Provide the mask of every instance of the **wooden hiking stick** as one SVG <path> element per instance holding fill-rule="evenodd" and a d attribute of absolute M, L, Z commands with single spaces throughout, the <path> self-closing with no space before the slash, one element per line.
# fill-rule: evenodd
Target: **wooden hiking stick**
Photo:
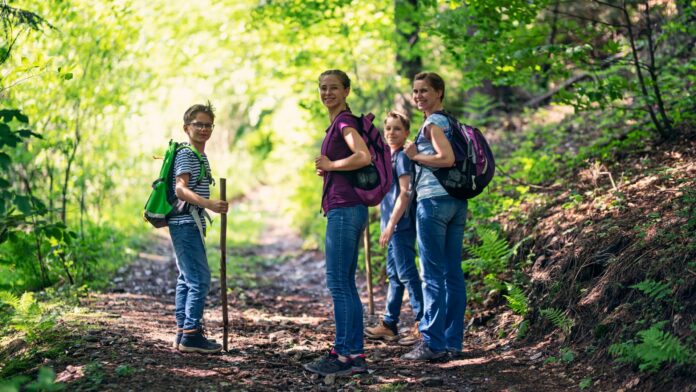
<path fill-rule="evenodd" d="M 221 249 L 220 270 L 221 294 L 223 325 L 223 349 L 226 353 L 228 350 L 228 308 L 227 293 L 226 270 L 226 242 L 227 220 L 227 214 L 222 212 L 221 217 L 220 251 Z M 220 196 L 221 200 L 226 200 L 226 178 L 220 178 Z"/>
<path fill-rule="evenodd" d="M 371 266 L 370 241 L 369 227 L 369 212 L 367 225 L 364 232 L 364 246 L 365 256 L 366 276 L 367 280 L 368 300 L 368 308 L 370 315 L 374 315 L 374 308 L 373 295 L 372 284 L 371 277 L 372 279 Z"/>

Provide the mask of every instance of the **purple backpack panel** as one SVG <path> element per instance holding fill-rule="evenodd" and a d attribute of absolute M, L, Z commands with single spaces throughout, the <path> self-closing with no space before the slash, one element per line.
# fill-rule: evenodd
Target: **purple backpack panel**
<path fill-rule="evenodd" d="M 362 168 L 350 171 L 340 171 L 327 173 L 331 176 L 336 174 L 346 176 L 353 189 L 363 204 L 367 206 L 376 206 L 380 203 L 389 190 L 393 179 L 391 163 L 391 151 L 384 139 L 379 129 L 374 126 L 373 121 L 375 116 L 371 113 L 357 117 L 358 123 L 358 132 L 364 141 L 372 158 L 371 164 Z M 332 181 L 330 176 L 322 195 L 322 205 Z M 322 148 L 322 155 L 326 155 L 328 144 Z M 334 126 L 329 132 L 337 132 Z M 338 115 L 353 115 L 346 112 Z"/>
<path fill-rule="evenodd" d="M 366 167 L 369 171 L 373 171 L 372 166 L 378 175 L 378 183 L 373 189 L 362 189 L 365 187 L 357 186 L 353 187 L 360 199 L 368 206 L 375 206 L 380 204 L 385 195 L 389 192 L 393 179 L 391 160 L 391 150 L 386 143 L 380 130 L 374 126 L 373 121 L 375 117 L 371 112 L 366 115 L 361 115 L 358 122 L 361 128 L 358 131 L 365 142 L 372 158 L 372 164 Z"/>

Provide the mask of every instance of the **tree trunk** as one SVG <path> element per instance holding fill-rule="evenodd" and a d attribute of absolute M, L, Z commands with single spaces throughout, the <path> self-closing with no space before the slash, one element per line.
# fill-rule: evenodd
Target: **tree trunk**
<path fill-rule="evenodd" d="M 81 137 L 80 132 L 80 102 L 79 99 L 75 106 L 76 113 L 75 132 L 75 139 L 69 156 L 63 184 L 62 197 L 61 220 L 63 223 L 67 225 L 66 208 L 67 210 L 67 196 L 69 185 L 70 174 L 72 165 L 74 161 Z"/>
<path fill-rule="evenodd" d="M 667 115 L 661 94 L 661 90 L 659 89 L 657 70 L 655 64 L 655 48 L 653 40 L 652 20 L 651 22 L 649 3 L 645 2 L 645 7 L 646 23 L 647 27 L 646 32 L 648 44 L 649 62 L 648 71 L 651 78 L 653 90 L 661 119 L 668 135 L 668 137 L 673 136 L 673 129 L 671 125 L 671 121 Z"/>
<path fill-rule="evenodd" d="M 657 118 L 653 107 L 651 103 L 651 98 L 648 92 L 642 72 L 634 37 L 632 25 L 626 2 L 625 0 L 624 1 L 622 10 L 624 14 L 631 49 L 636 70 L 644 100 L 646 101 L 646 107 L 650 115 L 650 117 L 658 132 L 664 139 L 668 136 Z"/>
<path fill-rule="evenodd" d="M 411 82 L 416 74 L 422 70 L 423 65 L 421 56 L 415 51 L 419 40 L 420 25 L 418 15 L 418 0 L 395 0 L 394 5 L 397 42 L 396 61 L 398 75 Z M 409 94 L 398 94 L 395 100 L 395 108 L 411 118 L 413 107 Z"/>

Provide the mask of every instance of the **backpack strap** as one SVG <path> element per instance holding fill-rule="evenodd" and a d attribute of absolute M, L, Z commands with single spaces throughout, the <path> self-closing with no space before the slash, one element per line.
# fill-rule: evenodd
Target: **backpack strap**
<path fill-rule="evenodd" d="M 198 228 L 202 243 L 205 248 L 205 236 L 203 228 L 202 220 L 201 219 L 201 215 L 208 218 L 208 219 L 212 224 L 212 221 L 205 209 L 202 209 L 202 213 L 199 212 L 199 208 L 193 206 L 190 210 L 192 216 Z"/>
<path fill-rule="evenodd" d="M 192 186 L 189 187 L 192 189 L 196 188 L 206 175 L 208 176 L 212 185 L 215 185 L 214 180 L 211 173 L 209 173 L 205 165 L 205 163 L 201 155 L 192 145 L 183 143 L 177 148 L 177 152 L 183 149 L 187 149 L 193 152 L 198 160 L 200 166 L 199 169 L 199 175 Z"/>

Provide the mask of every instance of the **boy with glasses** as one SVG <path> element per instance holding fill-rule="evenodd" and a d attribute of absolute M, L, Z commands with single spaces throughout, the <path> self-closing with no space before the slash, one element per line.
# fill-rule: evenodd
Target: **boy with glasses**
<path fill-rule="evenodd" d="M 178 151 L 174 160 L 173 181 L 174 190 L 177 198 L 188 206 L 183 213 L 172 217 L 167 221 L 176 256 L 176 262 L 179 273 L 176 286 L 175 309 L 177 332 L 175 348 L 183 352 L 215 353 L 221 351 L 221 345 L 205 337 L 202 324 L 203 311 L 210 284 L 210 274 L 204 242 L 205 226 L 205 219 L 201 219 L 207 209 L 219 213 L 227 213 L 228 203 L 222 200 L 210 200 L 210 185 L 212 178 L 209 163 L 205 154 L 205 144 L 210 139 L 214 126 L 214 115 L 213 108 L 210 103 L 206 105 L 194 105 L 185 112 L 183 128 L 189 139 L 189 146 Z"/>

